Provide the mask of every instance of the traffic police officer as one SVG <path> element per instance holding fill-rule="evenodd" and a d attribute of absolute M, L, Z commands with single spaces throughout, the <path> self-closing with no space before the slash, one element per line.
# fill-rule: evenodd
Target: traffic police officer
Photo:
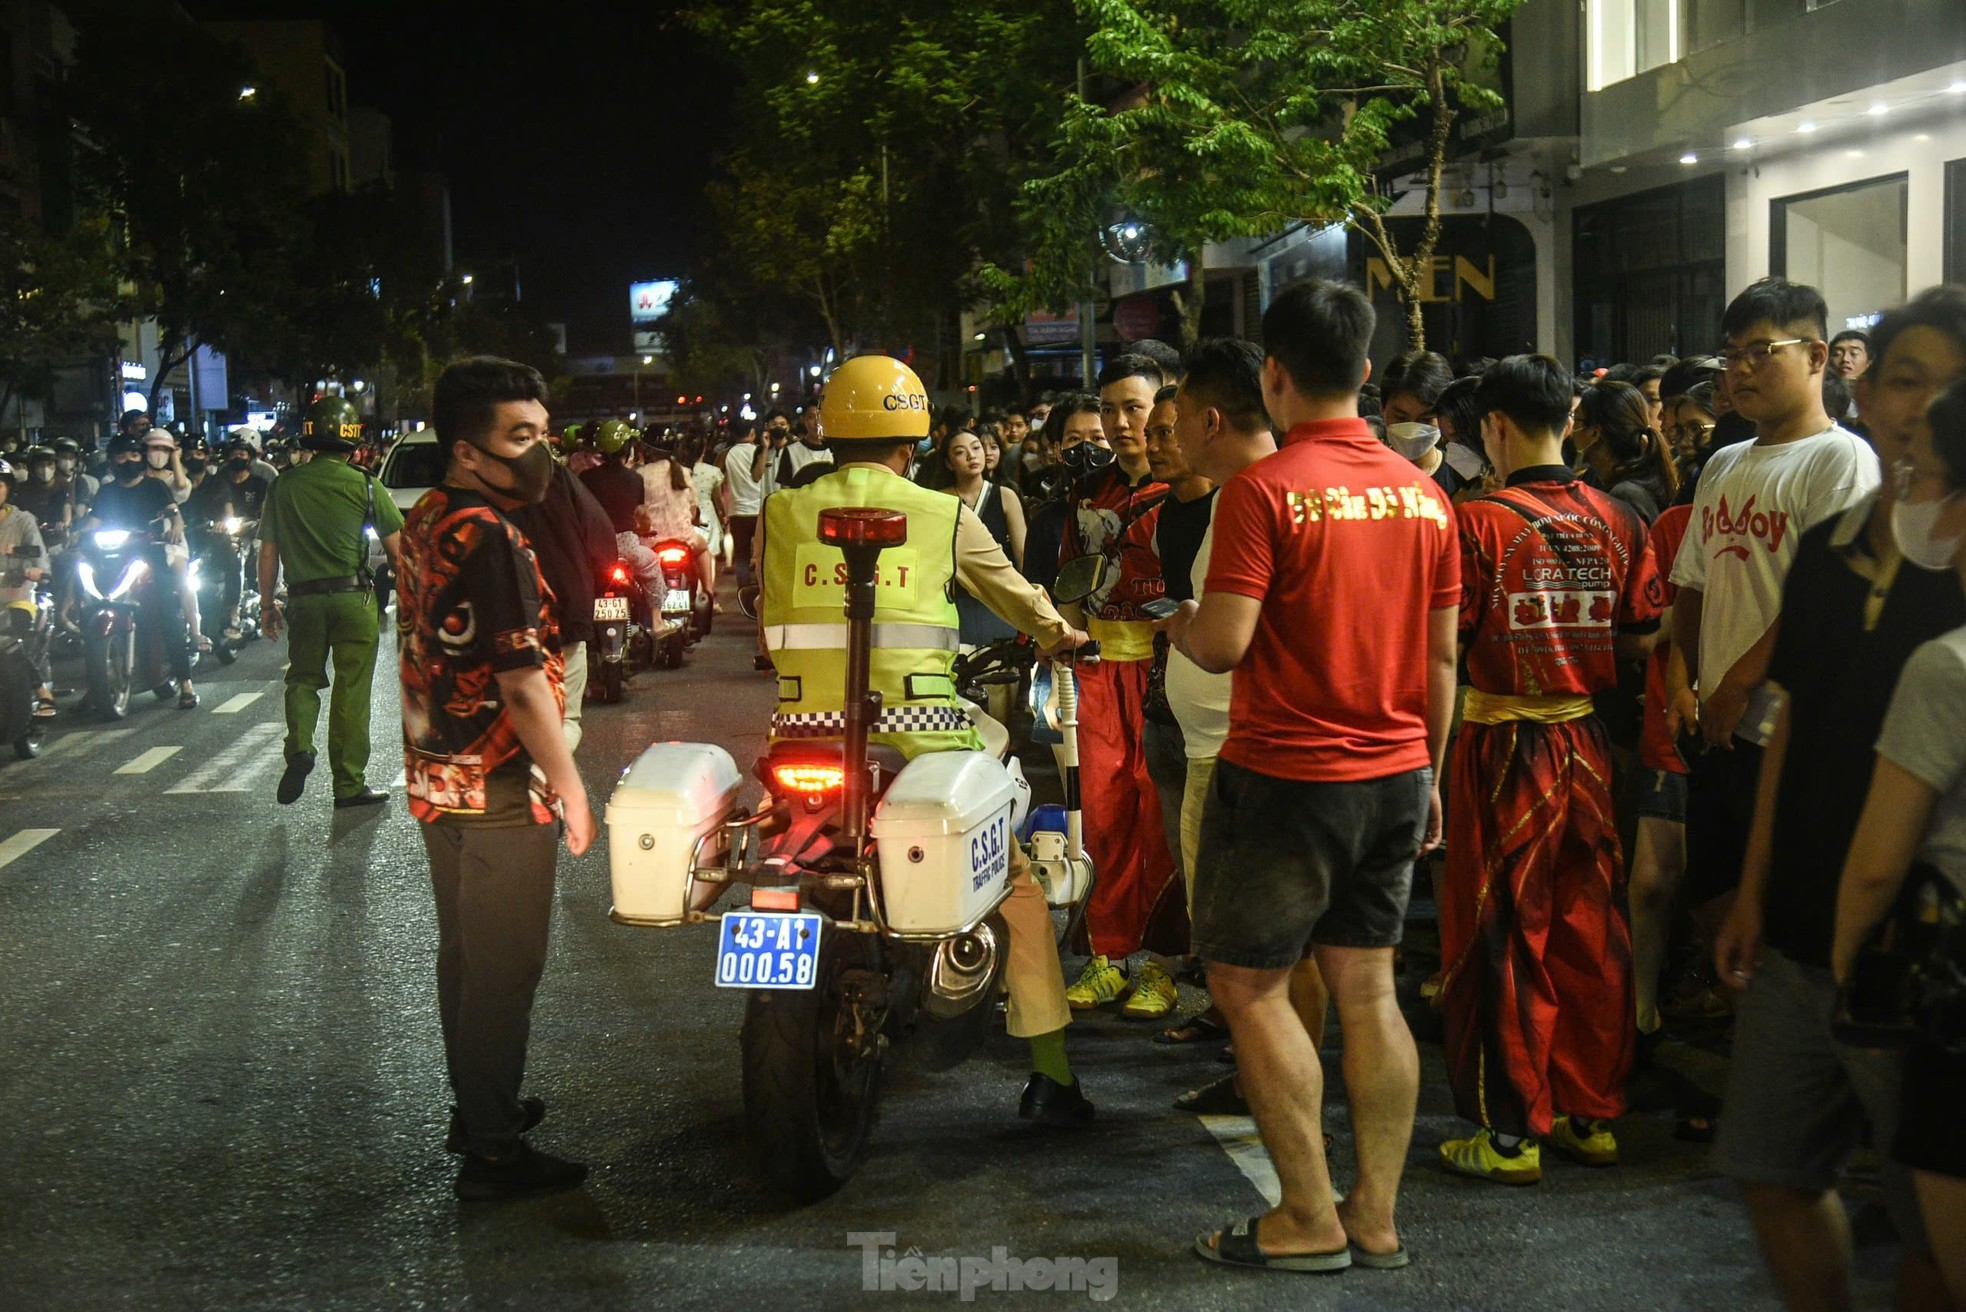
<path fill-rule="evenodd" d="M 341 396 L 326 395 L 308 410 L 300 443 L 315 457 L 282 473 L 268 495 L 260 530 L 259 580 L 263 631 L 276 640 L 284 627 L 289 633 L 290 661 L 285 682 L 286 764 L 276 795 L 281 804 L 296 802 L 315 763 L 314 735 L 332 656 L 333 688 L 328 727 L 328 754 L 337 809 L 386 802 L 388 794 L 368 788 L 364 773 L 370 749 L 369 718 L 372 679 L 378 643 L 378 619 L 366 530 L 372 528 L 393 561 L 403 517 L 374 479 L 347 461 L 360 439 L 360 417 L 354 406 Z M 288 600 L 284 608 L 272 600 L 282 568 L 286 575 Z"/>
<path fill-rule="evenodd" d="M 919 378 L 905 364 L 881 355 L 846 360 L 829 381 L 820 410 L 821 429 L 838 467 L 804 486 L 776 491 L 765 500 L 760 526 L 763 631 L 779 682 L 779 704 L 770 729 L 773 740 L 842 737 L 847 653 L 842 593 L 833 571 L 839 550 L 818 543 L 819 514 L 828 507 L 867 506 L 899 511 L 908 517 L 908 545 L 883 561 L 882 574 L 896 577 L 877 599 L 869 686 L 883 701 L 869 741 L 893 746 L 908 758 L 934 751 L 982 749 L 982 743 L 958 698 L 952 675 L 960 624 L 951 584 L 957 583 L 1004 619 L 1040 640 L 1047 654 L 1076 648 L 1087 638 L 1061 618 L 1043 592 L 1023 579 L 980 519 L 953 495 L 920 487 L 905 477 L 917 443 L 929 432 L 929 403 Z M 1034 1069 L 1020 1103 L 1020 1116 L 1055 1124 L 1082 1124 L 1094 1113 L 1067 1063 L 1062 1032 L 1070 1017 L 1048 908 L 1020 848 L 1012 847 L 1011 894 L 1002 908 L 1010 939 L 1006 968 L 1010 1034 L 1030 1040 Z"/>

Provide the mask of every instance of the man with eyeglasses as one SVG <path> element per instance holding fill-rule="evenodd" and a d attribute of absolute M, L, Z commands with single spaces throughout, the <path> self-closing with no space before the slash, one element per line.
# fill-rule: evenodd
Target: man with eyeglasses
<path fill-rule="evenodd" d="M 1686 655 L 1697 704 L 1678 702 L 1670 726 L 1699 740 L 1689 752 L 1687 893 L 1695 906 L 1729 892 L 1738 884 L 1755 802 L 1762 752 L 1773 730 L 1778 697 L 1765 685 L 1778 631 L 1783 583 L 1804 531 L 1845 509 L 1880 484 L 1879 460 L 1867 443 L 1833 422 L 1823 409 L 1822 381 L 1828 358 L 1825 302 L 1816 288 L 1768 277 L 1736 296 L 1724 315 L 1726 381 L 1735 411 L 1756 426 L 1756 440 L 1714 450 L 1703 471 L 1689 527 L 1671 576 L 1680 590 L 1673 610 L 1673 643 Z"/>
<path fill-rule="evenodd" d="M 1899 673 L 1919 645 L 1966 622 L 1966 605 L 1954 575 L 1906 566 L 1891 532 L 1893 508 L 1915 485 L 1909 458 L 1913 435 L 1932 397 L 1966 373 L 1966 288 L 1941 285 L 1886 315 L 1875 331 L 1875 363 L 1857 383 L 1858 404 L 1889 475 L 1879 489 L 1804 534 L 1784 584 L 1781 628 L 1768 673 L 1783 695 L 1765 758 L 1739 895 L 1716 944 L 1716 967 L 1722 979 L 1745 990 L 1737 1015 L 1734 1055 L 1717 1157 L 1722 1169 L 1740 1183 L 1766 1263 L 1791 1306 L 1851 1307 L 1849 1226 L 1835 1183 L 1868 1126 L 1872 1143 L 1890 1144 L 1899 1114 L 1900 1056 L 1838 1043 L 1829 1026 L 1836 996 L 1829 958 L 1839 883 L 1876 759 L 1874 750 Z M 1884 1199 L 1901 1244 L 1897 1308 L 1947 1306 L 1928 1252 L 1908 1171 L 1887 1160 L 1881 1172 Z"/>

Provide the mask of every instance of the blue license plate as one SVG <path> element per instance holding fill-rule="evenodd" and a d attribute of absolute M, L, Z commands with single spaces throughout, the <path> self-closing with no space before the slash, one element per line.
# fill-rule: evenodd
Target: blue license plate
<path fill-rule="evenodd" d="M 814 986 L 824 916 L 817 913 L 775 914 L 751 912 L 728 912 L 722 916 L 715 982 L 718 987 L 757 989 L 809 989 Z"/>

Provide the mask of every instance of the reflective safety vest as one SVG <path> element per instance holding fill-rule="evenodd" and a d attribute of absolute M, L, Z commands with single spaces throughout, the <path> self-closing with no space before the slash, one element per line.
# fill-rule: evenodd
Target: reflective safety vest
<path fill-rule="evenodd" d="M 922 488 L 883 466 L 852 463 L 801 488 L 777 491 L 764 502 L 763 634 L 779 678 L 779 705 L 771 726 L 771 739 L 837 739 L 843 736 L 848 628 L 844 612 L 847 574 L 843 552 L 818 541 L 818 516 L 830 507 L 880 507 L 907 515 L 907 544 L 881 552 L 869 676 L 869 688 L 882 694 L 882 707 L 869 741 L 891 745 L 908 757 L 936 751 L 981 749 L 982 744 L 958 696 L 951 673 L 959 642 L 959 615 L 953 599 L 956 532 L 961 501 L 951 494 Z"/>

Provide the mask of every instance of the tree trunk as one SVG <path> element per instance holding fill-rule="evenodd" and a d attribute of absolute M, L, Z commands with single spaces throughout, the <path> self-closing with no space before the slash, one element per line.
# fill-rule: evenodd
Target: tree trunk
<path fill-rule="evenodd" d="M 1187 288 L 1173 293 L 1173 299 L 1182 318 L 1181 348 L 1184 353 L 1191 350 L 1200 339 L 1202 322 L 1206 299 L 1205 244 L 1198 247 L 1190 262 L 1190 276 Z"/>
<path fill-rule="evenodd" d="M 1426 71 L 1432 118 L 1423 228 L 1408 263 L 1411 278 L 1407 290 L 1407 321 L 1410 350 L 1425 350 L 1424 304 L 1420 294 L 1425 280 L 1432 277 L 1431 262 L 1438 243 L 1441 226 L 1440 196 L 1445 163 L 1455 111 L 1449 100 L 1444 79 L 1442 57 L 1437 48 L 1430 56 Z"/>

